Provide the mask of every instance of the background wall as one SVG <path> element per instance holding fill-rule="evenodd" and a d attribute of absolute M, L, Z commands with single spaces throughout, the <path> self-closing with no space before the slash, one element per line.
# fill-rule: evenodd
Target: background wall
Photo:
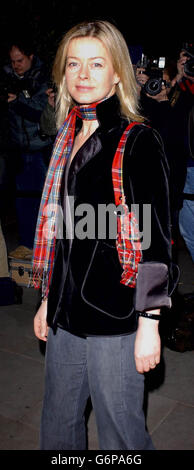
<path fill-rule="evenodd" d="M 6 55 L 6 46 L 10 36 L 22 31 L 27 35 L 32 34 L 39 55 L 50 64 L 55 53 L 61 37 L 68 28 L 80 21 L 87 19 L 92 19 L 96 18 L 105 19 L 115 23 L 124 35 L 129 46 L 142 46 L 144 54 L 161 55 L 175 57 L 183 41 L 192 40 L 193 32 L 192 24 L 193 16 L 191 6 L 189 2 L 183 6 L 177 1 L 172 4 L 146 1 L 143 2 L 134 0 L 134 2 L 119 0 L 118 2 L 106 0 L 47 0 L 46 2 L 43 0 L 3 0 L 1 4 L 0 27 L 0 61 L 3 62 Z"/>

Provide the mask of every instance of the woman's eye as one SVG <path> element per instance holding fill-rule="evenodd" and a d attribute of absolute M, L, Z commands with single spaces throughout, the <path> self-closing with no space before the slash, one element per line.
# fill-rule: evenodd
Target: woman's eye
<path fill-rule="evenodd" d="M 69 62 L 68 65 L 69 68 L 73 68 L 78 67 L 78 63 L 76 62 Z"/>
<path fill-rule="evenodd" d="M 94 62 L 92 65 L 93 68 L 101 68 L 102 66 L 102 64 L 97 62 Z"/>

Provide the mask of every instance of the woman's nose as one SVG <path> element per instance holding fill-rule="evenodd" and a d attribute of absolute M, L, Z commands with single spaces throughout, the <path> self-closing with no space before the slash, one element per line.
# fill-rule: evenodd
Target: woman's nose
<path fill-rule="evenodd" d="M 80 68 L 79 74 L 80 78 L 84 79 L 87 78 L 88 78 L 88 68 L 87 64 L 82 64 Z"/>

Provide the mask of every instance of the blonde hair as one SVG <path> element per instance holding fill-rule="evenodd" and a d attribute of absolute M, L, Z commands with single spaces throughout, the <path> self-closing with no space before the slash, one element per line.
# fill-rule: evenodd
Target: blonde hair
<path fill-rule="evenodd" d="M 67 53 L 69 44 L 72 39 L 86 37 L 92 37 L 100 40 L 108 51 L 112 60 L 114 70 L 120 78 L 119 82 L 116 86 L 116 93 L 119 99 L 122 115 L 131 121 L 137 120 L 141 122 L 143 120 L 138 111 L 138 104 L 137 85 L 127 45 L 121 32 L 112 24 L 106 21 L 96 21 L 92 22 L 84 22 L 79 24 L 68 31 L 63 38 L 59 46 L 55 59 L 53 67 L 53 79 L 57 86 L 58 92 L 56 102 L 56 120 L 58 129 L 61 126 L 71 107 L 75 104 L 72 99 L 66 87 L 65 73 Z"/>

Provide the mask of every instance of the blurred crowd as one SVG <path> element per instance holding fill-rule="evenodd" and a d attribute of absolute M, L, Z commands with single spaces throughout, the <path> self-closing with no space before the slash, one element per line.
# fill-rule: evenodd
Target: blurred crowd
<path fill-rule="evenodd" d="M 178 261 L 180 234 L 184 241 L 191 259 L 194 263 L 194 46 L 192 42 L 183 43 L 181 50 L 177 51 L 178 56 L 176 61 L 165 57 L 149 58 L 143 55 L 134 68 L 136 76 L 140 107 L 142 114 L 146 117 L 147 123 L 157 130 L 162 138 L 166 155 L 168 160 L 170 173 L 169 185 L 171 212 L 173 253 L 174 261 Z M 164 323 L 164 330 L 165 344 L 172 349 L 181 352 L 194 349 L 194 291 L 181 297 L 177 290 L 173 294 L 171 314 L 166 324 Z"/>
<path fill-rule="evenodd" d="M 192 228 L 192 223 L 191 212 L 194 214 L 193 210 L 194 198 L 191 197 L 194 192 L 193 130 L 194 94 L 194 54 L 193 45 L 189 43 L 185 43 L 176 64 L 171 60 L 161 57 L 152 61 L 143 56 L 141 61 L 136 65 L 135 71 L 138 85 L 139 100 L 143 115 L 147 117 L 148 121 L 160 134 L 163 140 L 166 155 L 169 163 L 170 171 L 170 195 L 173 236 L 176 237 L 178 225 L 187 247 L 194 262 L 194 227 Z"/>
<path fill-rule="evenodd" d="M 15 38 L 8 46 L 8 60 L 0 72 L 0 200 L 0 299 L 1 297 L 1 279 L 9 283 L 8 290 L 13 288 L 10 283 L 7 251 L 2 229 L 10 206 L 14 203 L 19 241 L 18 247 L 8 255 L 14 258 L 31 260 L 36 223 L 42 190 L 55 138 L 57 132 L 55 122 L 55 102 L 56 90 L 45 66 L 37 56 L 32 46 L 26 38 Z M 136 77 L 140 111 L 145 118 L 145 123 L 156 129 L 162 138 L 170 170 L 170 197 L 173 240 L 176 246 L 176 238 L 180 232 L 194 263 L 194 67 L 194 45 L 190 42 L 183 44 L 181 50 L 177 52 L 177 59 L 159 57 L 155 58 L 142 55 L 138 62 L 134 66 L 134 72 Z M 4 305 L 8 300 L 4 299 Z"/>

